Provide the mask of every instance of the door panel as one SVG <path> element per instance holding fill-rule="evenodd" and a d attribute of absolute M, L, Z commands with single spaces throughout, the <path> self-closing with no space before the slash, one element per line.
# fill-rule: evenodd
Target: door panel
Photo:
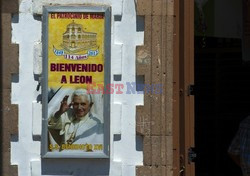
<path fill-rule="evenodd" d="M 175 45 L 174 53 L 175 57 L 174 66 L 174 90 L 175 88 L 174 97 L 174 158 L 179 158 L 174 160 L 174 175 L 191 176 L 195 176 L 195 164 L 188 161 L 188 152 L 189 148 L 194 147 L 194 96 L 189 94 L 189 85 L 194 84 L 194 1 L 190 0 L 177 0 L 175 6 L 175 30 L 174 47 Z"/>

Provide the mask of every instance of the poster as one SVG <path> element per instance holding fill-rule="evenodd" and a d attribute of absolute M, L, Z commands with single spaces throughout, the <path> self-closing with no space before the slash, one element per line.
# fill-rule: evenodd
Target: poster
<path fill-rule="evenodd" d="M 44 28 L 45 34 L 43 35 L 46 39 L 45 42 L 44 53 L 46 57 L 43 67 L 47 71 L 45 75 L 45 83 L 43 86 L 43 95 L 45 102 L 43 115 L 46 116 L 44 126 L 45 126 L 44 135 L 46 139 L 44 152 L 47 156 L 70 157 L 107 157 L 108 143 L 108 131 L 109 122 L 108 118 L 109 114 L 109 106 L 106 104 L 109 103 L 109 98 L 105 91 L 105 85 L 109 83 L 109 57 L 108 53 L 109 39 L 109 25 L 107 25 L 109 21 L 108 8 L 94 7 L 49 7 L 44 10 L 45 21 Z"/>

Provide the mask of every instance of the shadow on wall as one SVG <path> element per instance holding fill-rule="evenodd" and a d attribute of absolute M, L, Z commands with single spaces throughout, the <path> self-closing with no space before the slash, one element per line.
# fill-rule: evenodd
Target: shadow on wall
<path fill-rule="evenodd" d="M 107 176 L 109 175 L 110 161 L 109 159 L 42 159 L 42 174 L 45 175 L 63 175 L 82 176 Z"/>

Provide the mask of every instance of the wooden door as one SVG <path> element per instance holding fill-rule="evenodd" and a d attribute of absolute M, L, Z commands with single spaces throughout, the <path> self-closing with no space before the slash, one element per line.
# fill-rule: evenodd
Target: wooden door
<path fill-rule="evenodd" d="M 194 95 L 190 95 L 190 91 L 189 90 L 190 86 L 194 84 L 194 1 L 190 0 L 177 0 L 175 4 L 175 22 L 174 49 L 174 118 L 173 122 L 174 134 L 174 176 L 195 176 L 195 164 L 189 160 L 189 151 L 194 145 Z"/>

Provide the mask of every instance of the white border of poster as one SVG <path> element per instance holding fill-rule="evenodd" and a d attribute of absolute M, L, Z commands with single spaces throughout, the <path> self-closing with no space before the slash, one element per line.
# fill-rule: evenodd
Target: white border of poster
<path fill-rule="evenodd" d="M 43 158 L 109 158 L 110 126 L 110 92 L 107 87 L 110 83 L 110 46 L 111 30 L 110 7 L 106 6 L 47 6 L 43 8 L 43 21 L 42 25 L 43 33 L 42 37 L 43 47 L 43 64 L 42 87 L 42 140 L 41 153 Z M 97 20 L 103 19 L 103 25 L 100 29 Z M 102 83 L 101 89 L 96 89 L 98 83 Z M 59 39 L 62 44 L 59 45 Z M 58 43 L 54 38 L 58 39 Z M 55 23 L 51 22 L 53 19 Z M 61 25 L 60 20 L 63 21 Z"/>

